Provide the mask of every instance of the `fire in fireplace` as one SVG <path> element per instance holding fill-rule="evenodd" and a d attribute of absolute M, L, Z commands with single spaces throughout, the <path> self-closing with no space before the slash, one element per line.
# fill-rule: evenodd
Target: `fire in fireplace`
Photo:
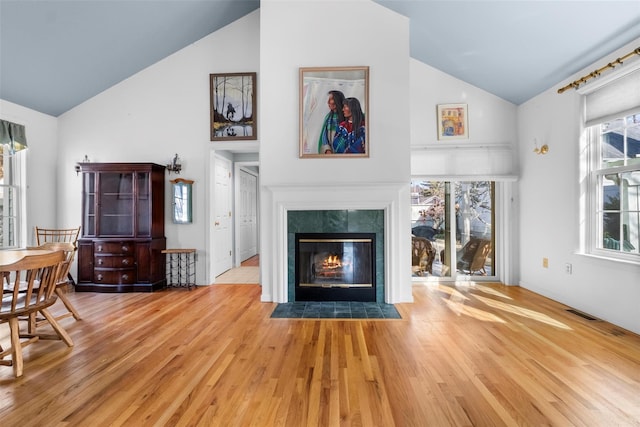
<path fill-rule="evenodd" d="M 295 301 L 375 301 L 375 233 L 297 233 L 295 245 Z"/>

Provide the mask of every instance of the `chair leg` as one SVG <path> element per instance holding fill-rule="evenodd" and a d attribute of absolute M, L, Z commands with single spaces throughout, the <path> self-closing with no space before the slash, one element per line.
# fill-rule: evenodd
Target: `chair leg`
<path fill-rule="evenodd" d="M 34 334 L 36 333 L 36 329 L 37 323 L 36 313 L 35 312 L 29 314 L 27 320 L 28 323 L 27 330 L 29 334 Z"/>
<path fill-rule="evenodd" d="M 8 319 L 10 329 L 12 352 L 12 364 L 15 377 L 19 377 L 23 375 L 23 361 L 22 348 L 20 340 L 19 327 L 19 322 L 17 317 Z"/>
<path fill-rule="evenodd" d="M 76 320 L 81 320 L 81 316 L 69 300 L 64 292 L 58 287 L 56 287 L 55 291 L 58 297 L 63 303 L 69 312 L 71 312 L 73 316 Z"/>
<path fill-rule="evenodd" d="M 55 319 L 46 308 L 40 311 L 50 324 L 60 338 L 70 347 L 74 346 L 72 339 L 68 334 L 58 323 Z"/>

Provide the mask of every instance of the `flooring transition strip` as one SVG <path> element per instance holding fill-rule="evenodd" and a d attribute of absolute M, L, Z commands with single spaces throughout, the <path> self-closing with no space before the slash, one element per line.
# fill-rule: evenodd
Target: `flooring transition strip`
<path fill-rule="evenodd" d="M 334 302 L 304 302 L 278 303 L 270 318 L 307 319 L 401 319 L 401 316 L 393 304 L 378 303 L 372 302 L 347 302 L 338 301 Z"/>

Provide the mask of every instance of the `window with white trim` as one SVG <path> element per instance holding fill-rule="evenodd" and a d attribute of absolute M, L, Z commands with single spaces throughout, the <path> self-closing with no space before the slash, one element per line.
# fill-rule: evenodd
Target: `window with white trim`
<path fill-rule="evenodd" d="M 616 260 L 631 262 L 640 264 L 640 61 L 635 61 L 620 68 L 607 76 L 601 78 L 577 91 L 585 96 L 585 121 L 587 149 L 584 153 L 585 205 L 585 251 L 590 254 Z"/>
<path fill-rule="evenodd" d="M 11 154 L 8 146 L 0 145 L 0 249 L 16 248 L 21 245 L 20 233 L 22 221 L 21 214 L 22 210 L 21 201 L 21 164 L 26 151 L 22 151 Z"/>
<path fill-rule="evenodd" d="M 588 130 L 592 157 L 591 180 L 591 194 L 593 202 L 592 230 L 592 251 L 598 255 L 640 262 L 640 109 L 638 112 L 593 126 Z"/>
<path fill-rule="evenodd" d="M 0 249 L 5 249 L 25 246 L 26 240 L 26 224 L 25 181 L 27 143 L 25 126 L 8 120 L 0 119 Z"/>

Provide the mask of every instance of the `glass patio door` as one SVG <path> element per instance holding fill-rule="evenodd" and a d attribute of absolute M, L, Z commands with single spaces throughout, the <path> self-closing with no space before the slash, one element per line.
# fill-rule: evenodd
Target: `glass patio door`
<path fill-rule="evenodd" d="M 483 278 L 495 279 L 495 239 L 494 234 L 495 214 L 494 210 L 495 194 L 495 183 L 490 181 L 448 182 L 413 179 L 411 183 L 412 225 L 412 277 L 417 281 L 433 278 L 451 280 L 467 277 L 474 279 Z"/>

